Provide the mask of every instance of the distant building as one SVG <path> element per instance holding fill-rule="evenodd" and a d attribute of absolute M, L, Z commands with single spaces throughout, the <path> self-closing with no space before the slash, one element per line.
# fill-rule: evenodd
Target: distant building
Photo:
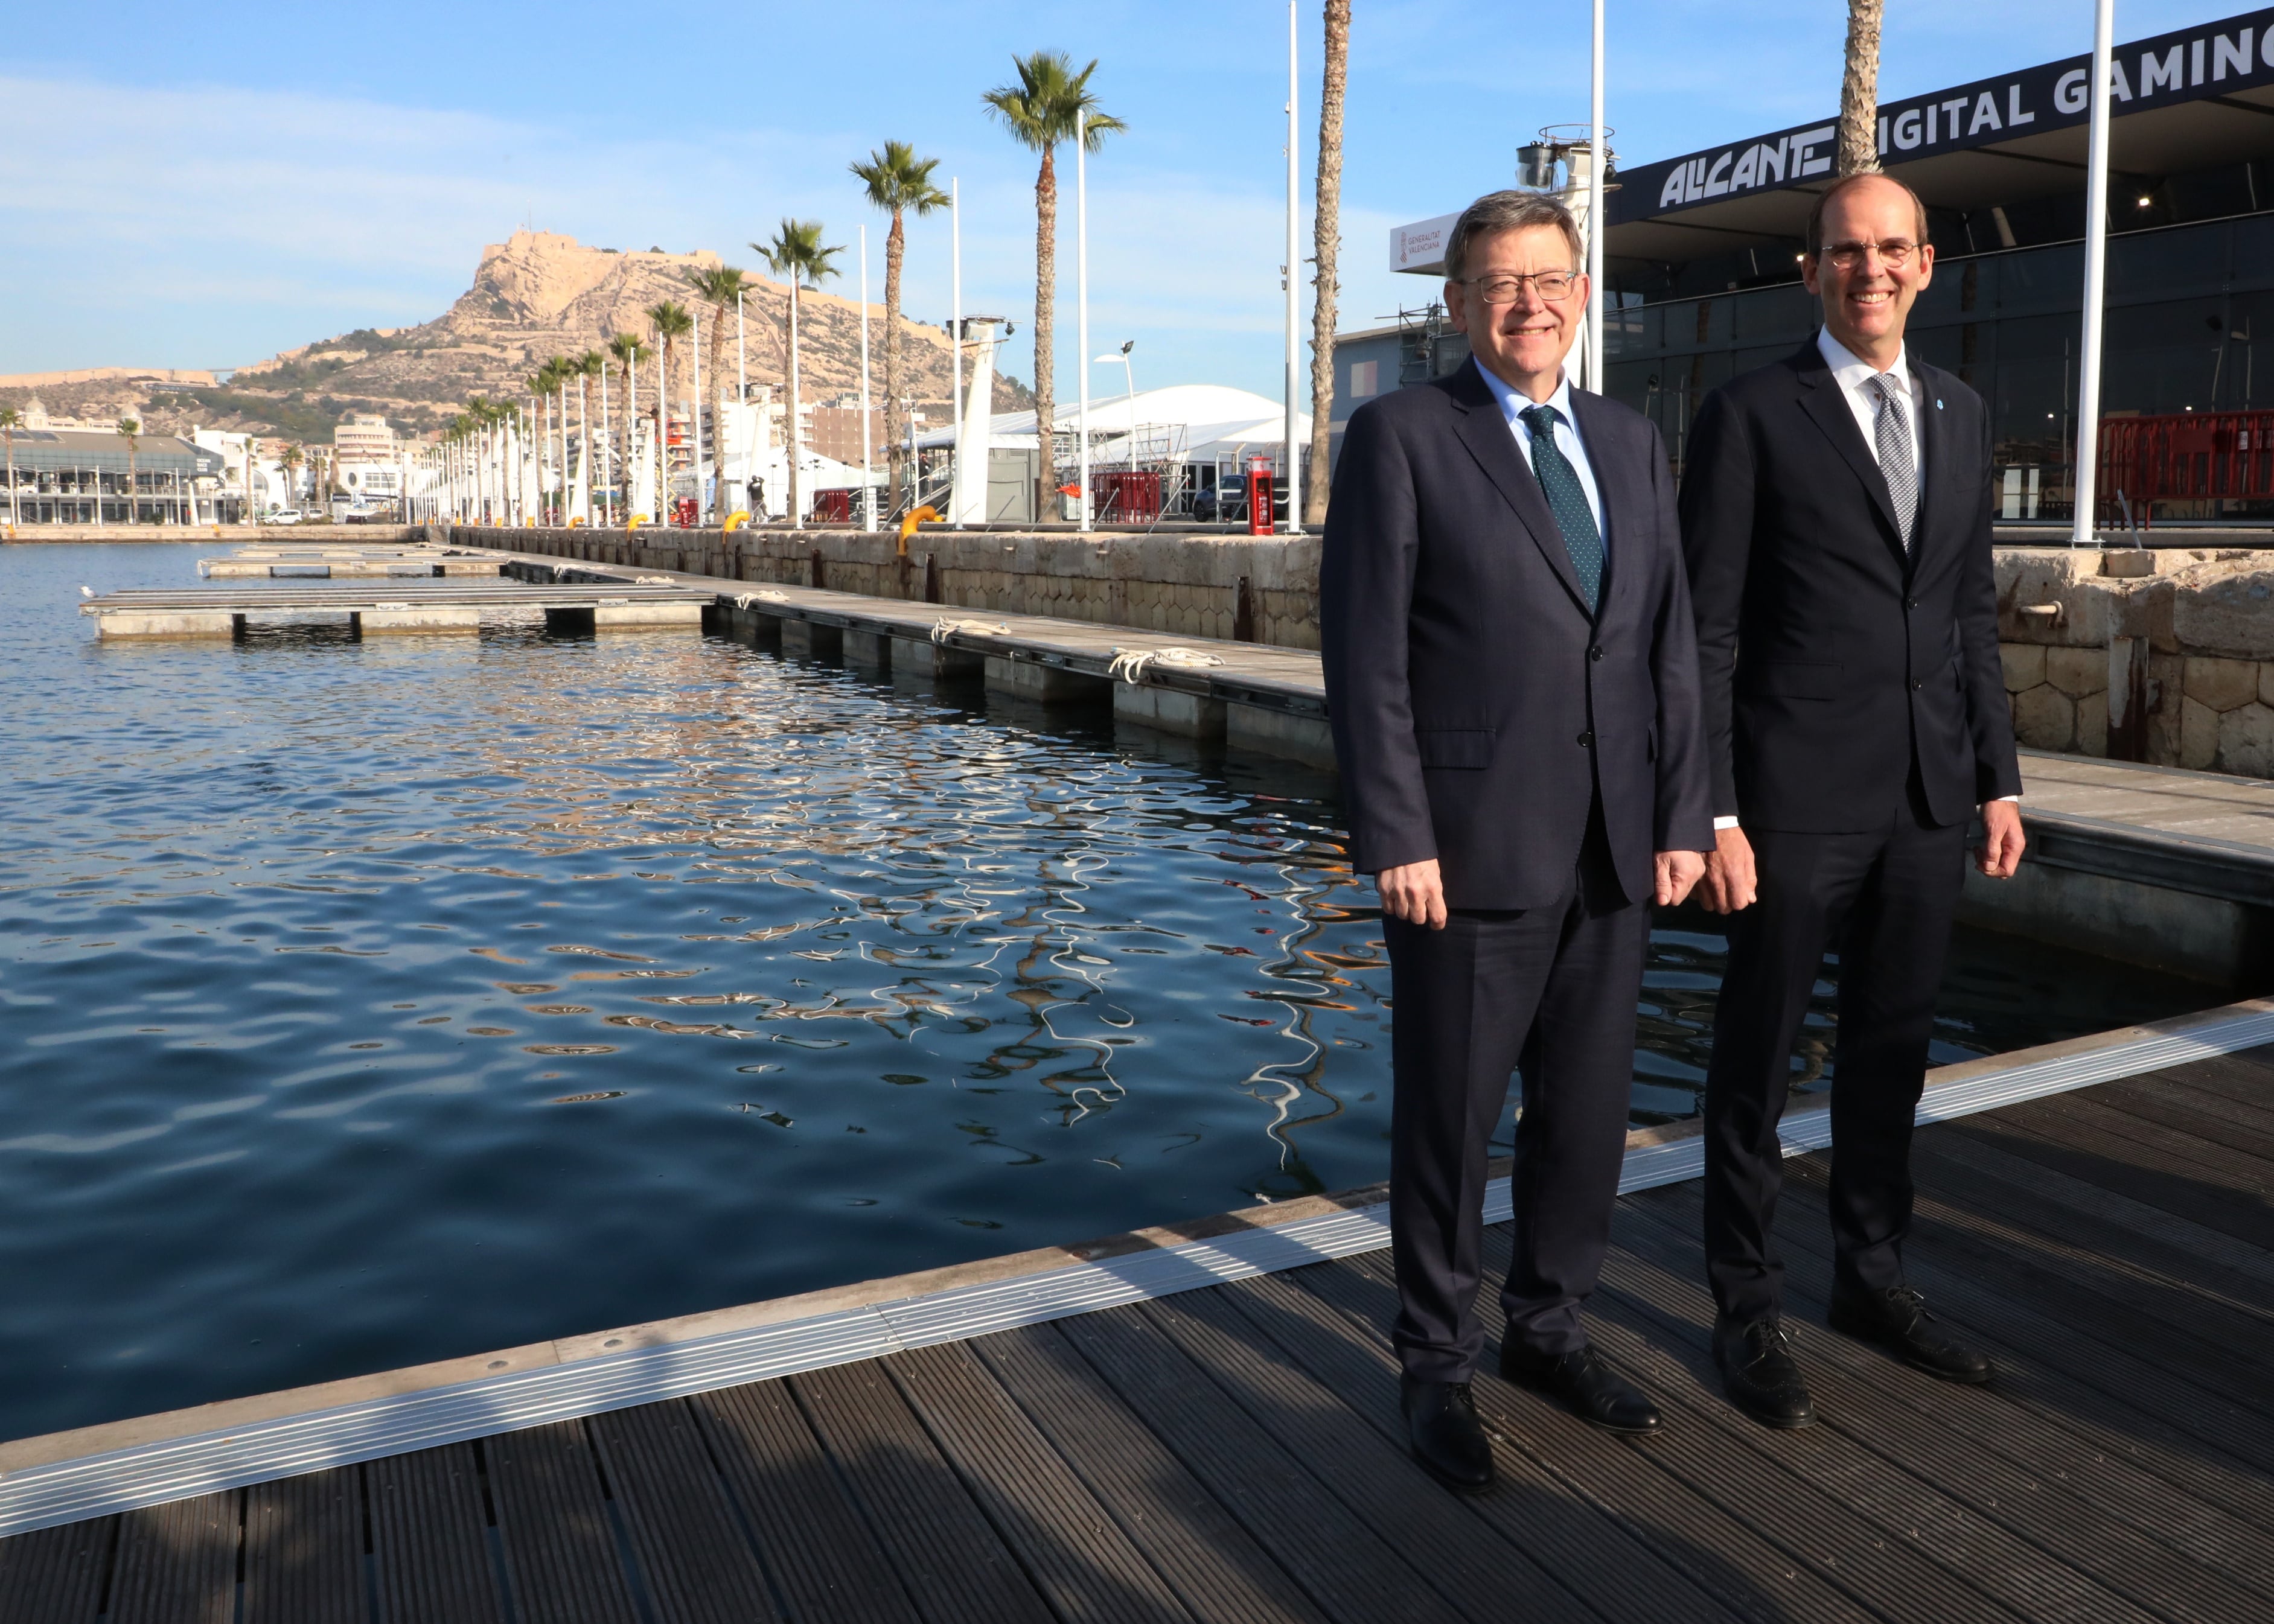
<path fill-rule="evenodd" d="M 882 454 L 874 449 L 881 446 L 884 431 L 884 411 L 873 403 L 864 420 L 856 395 L 828 405 L 807 406 L 806 449 L 855 469 L 862 464 L 863 444 L 871 447 L 871 461 L 880 460 Z"/>
<path fill-rule="evenodd" d="M 96 524 L 134 523 L 162 524 L 223 522 L 231 515 L 217 510 L 212 489 L 223 470 L 222 454 L 174 436 L 139 436 L 131 455 L 126 440 L 111 428 L 102 431 L 25 426 L 12 432 L 16 508 L 25 523 Z M 0 471 L 0 496 L 5 496 L 5 471 Z"/>
<path fill-rule="evenodd" d="M 393 503 L 403 496 L 403 463 L 395 432 L 382 415 L 350 412 L 335 425 L 334 444 L 337 484 L 353 500 Z"/>

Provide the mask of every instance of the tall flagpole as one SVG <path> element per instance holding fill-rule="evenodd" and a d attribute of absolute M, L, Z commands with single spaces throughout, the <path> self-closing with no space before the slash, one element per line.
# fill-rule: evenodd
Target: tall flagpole
<path fill-rule="evenodd" d="M 1299 311 L 1301 262 L 1299 242 L 1299 143 L 1297 114 L 1298 70 L 1298 0 L 1289 0 L 1287 133 L 1287 192 L 1286 212 L 1284 434 L 1280 481 L 1287 494 L 1286 535 L 1302 535 L 1299 502 L 1296 493 L 1299 480 L 1299 375 L 1300 369 Z"/>
<path fill-rule="evenodd" d="M 2112 0 L 2097 0 L 2091 86 L 2086 207 L 2085 271 L 2074 488 L 2075 495 L 2071 545 L 2095 545 L 2101 361 L 2109 192 L 2109 131 L 2112 47 Z"/>
<path fill-rule="evenodd" d="M 1079 451 L 1078 530 L 1086 532 L 1091 529 L 1090 406 L 1088 375 L 1091 361 L 1087 273 L 1086 113 L 1077 107 L 1074 139 L 1077 201 L 1077 289 L 1079 374 Z"/>
<path fill-rule="evenodd" d="M 866 255 L 866 222 L 859 226 L 861 311 L 861 380 L 862 499 L 864 530 L 873 532 L 877 527 L 874 489 L 872 482 L 872 434 L 870 424 L 870 377 L 869 266 Z"/>
<path fill-rule="evenodd" d="M 950 520 L 954 528 L 961 528 L 954 500 L 955 485 L 963 479 L 964 414 L 962 362 L 963 327 L 960 281 L 960 180 L 951 177 L 952 275 L 951 280 L 951 346 L 953 360 L 953 447 L 955 470 L 950 485 Z"/>
<path fill-rule="evenodd" d="M 1605 126 L 1605 0 L 1593 0 L 1592 26 L 1591 104 L 1591 153 L 1586 267 L 1590 283 L 1584 368 L 1585 387 L 1598 394 L 1607 393 L 1607 372 L 1605 350 L 1606 172 L 1608 159 Z"/>
<path fill-rule="evenodd" d="M 691 312 L 693 322 L 690 331 L 689 352 L 691 359 L 694 397 L 689 426 L 691 438 L 691 465 L 694 477 L 696 526 L 700 527 L 707 515 L 704 473 L 702 427 L 703 424 L 703 389 L 701 368 L 700 317 L 699 311 Z"/>

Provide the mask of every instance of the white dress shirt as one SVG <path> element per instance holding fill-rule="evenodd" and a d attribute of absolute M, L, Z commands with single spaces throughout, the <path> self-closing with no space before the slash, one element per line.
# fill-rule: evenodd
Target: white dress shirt
<path fill-rule="evenodd" d="M 1532 468 L 1532 430 L 1519 414 L 1537 404 L 1553 408 L 1559 417 L 1554 430 L 1555 442 L 1574 470 L 1593 517 L 1608 559 L 1610 541 L 1604 521 L 1598 485 L 1573 412 L 1568 373 L 1560 373 L 1556 389 L 1546 402 L 1536 402 L 1509 385 L 1472 357 L 1472 361 L 1509 423 L 1527 470 Z"/>
<path fill-rule="evenodd" d="M 1853 354 L 1830 335 L 1828 328 L 1819 328 L 1816 343 L 1860 429 L 1865 444 L 1879 457 L 1878 419 L 1882 410 L 1898 410 L 1904 414 L 1911 452 L 1911 466 L 1907 471 L 1916 493 L 1924 494 L 1920 384 L 1908 365 L 1907 349 L 1900 348 L 1891 371 L 1901 387 L 1894 402 L 1886 402 L 1870 384 L 1879 371 Z M 1881 466 L 1891 485 L 1902 473 Z"/>
<path fill-rule="evenodd" d="M 1908 365 L 1907 348 L 1900 349 L 1891 370 L 1902 387 L 1894 402 L 1886 401 L 1869 384 L 1879 371 L 1859 358 L 1831 335 L 1827 327 L 1819 327 L 1816 343 L 1856 423 L 1866 446 L 1879 457 L 1878 418 L 1881 410 L 1896 410 L 1905 412 L 1911 453 L 1911 466 L 1907 471 L 1920 500 L 1924 501 L 1924 477 L 1921 422 L 1923 402 L 1920 382 Z M 1723 815 L 1713 819 L 1715 831 L 1740 827 L 1737 816 Z M 1882 465 L 1882 473 L 1892 483 L 1901 474 Z M 1995 798 L 2001 801 L 2018 801 L 2018 794 Z"/>

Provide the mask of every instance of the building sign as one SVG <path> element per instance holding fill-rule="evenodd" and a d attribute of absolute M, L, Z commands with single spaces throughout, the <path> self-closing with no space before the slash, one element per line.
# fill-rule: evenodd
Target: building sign
<path fill-rule="evenodd" d="M 1886 166 L 2088 123 L 2091 57 L 2088 54 L 1879 107 L 1878 147 Z M 1826 122 L 1619 172 L 1619 188 L 1608 199 L 1612 223 L 1646 219 L 1725 197 L 1751 194 L 1829 178 L 1833 175 L 1836 124 Z M 2117 46 L 2112 55 L 2111 94 L 2112 117 L 2274 84 L 2274 9 Z"/>
<path fill-rule="evenodd" d="M 1391 229 L 1389 268 L 1394 272 L 1435 273 L 1442 266 L 1447 242 L 1459 216 L 1457 213 Z"/>

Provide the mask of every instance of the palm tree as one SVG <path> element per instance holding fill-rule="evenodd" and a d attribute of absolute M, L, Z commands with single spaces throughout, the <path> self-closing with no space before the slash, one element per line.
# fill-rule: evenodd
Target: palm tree
<path fill-rule="evenodd" d="M 1020 82 L 986 92 L 983 100 L 1017 142 L 1042 154 L 1035 190 L 1037 214 L 1034 386 L 1041 472 L 1046 487 L 1055 489 L 1053 413 L 1055 252 L 1057 200 L 1054 148 L 1074 137 L 1079 113 L 1085 151 L 1096 152 L 1104 136 L 1126 129 L 1121 120 L 1098 112 L 1087 84 L 1098 65 L 1095 59 L 1077 74 L 1063 52 L 1039 51 L 1013 62 Z M 959 377 L 961 335 L 957 335 Z"/>
<path fill-rule="evenodd" d="M 1333 368 L 1338 290 L 1339 195 L 1352 0 L 1324 0 L 1325 34 L 1314 216 L 1314 297 L 1312 373 L 1312 434 L 1303 508 L 1304 525 L 1314 530 L 1324 524 L 1330 485 L 1329 440 L 1333 393 Z"/>
<path fill-rule="evenodd" d="M 542 443 L 548 450 L 552 442 L 552 394 L 560 378 L 561 357 L 555 356 L 549 358 L 524 381 L 527 388 L 540 402 L 540 423 L 544 438 Z M 544 492 L 541 474 L 543 463 L 539 459 L 538 500 L 541 513 L 549 515 L 549 507 Z"/>
<path fill-rule="evenodd" d="M 578 430 L 580 438 L 579 460 L 584 472 L 588 500 L 593 485 L 593 437 L 591 431 L 590 380 L 603 372 L 606 359 L 599 350 L 589 350 L 568 362 L 570 375 L 576 378 L 579 391 Z M 587 524 L 591 523 L 588 511 Z"/>
<path fill-rule="evenodd" d="M 724 378 L 720 370 L 726 315 L 734 310 L 742 295 L 754 289 L 744 270 L 738 267 L 722 266 L 715 269 L 689 270 L 684 274 L 689 283 L 711 309 L 713 319 L 708 342 L 712 401 L 717 401 Z M 696 432 L 698 447 L 700 444 L 700 416 L 704 403 L 698 401 Z"/>
<path fill-rule="evenodd" d="M 629 380 L 645 345 L 636 335 L 627 332 L 615 334 L 608 340 L 608 352 L 614 361 L 618 375 Z M 633 463 L 631 397 L 628 393 L 625 397 L 623 421 L 623 457 L 617 479 L 614 482 L 620 502 L 629 504 L 629 492 L 623 482 L 629 478 Z"/>
<path fill-rule="evenodd" d="M 297 470 L 305 460 L 302 447 L 297 443 L 289 443 L 279 459 L 286 483 L 285 495 L 288 500 L 293 499 Z"/>
<path fill-rule="evenodd" d="M 1879 170 L 1877 142 L 1877 85 L 1879 60 L 1883 0 L 1849 0 L 1849 18 L 1836 150 L 1836 172 L 1841 177 Z"/>
<path fill-rule="evenodd" d="M 661 346 L 661 366 L 658 387 L 656 412 L 659 464 L 656 471 L 658 504 L 667 515 L 669 505 L 666 403 L 673 352 L 676 341 L 689 335 L 694 320 L 684 306 L 668 299 L 648 308 L 645 312 L 654 327 Z"/>
<path fill-rule="evenodd" d="M 20 509 L 12 457 L 13 432 L 22 425 L 21 415 L 16 408 L 0 408 L 0 440 L 5 441 L 6 471 L 10 504 L 10 522 L 12 526 L 20 523 Z"/>
<path fill-rule="evenodd" d="M 788 462 L 788 504 L 794 524 L 802 514 L 799 468 L 801 409 L 797 339 L 801 287 L 817 287 L 821 280 L 839 274 L 831 261 L 843 248 L 821 244 L 822 222 L 784 219 L 773 241 L 767 244 L 752 244 L 777 275 L 787 277 L 790 288 L 788 329 L 790 347 Z"/>
<path fill-rule="evenodd" d="M 888 140 L 880 151 L 873 151 L 868 161 L 853 162 L 850 171 L 865 184 L 867 200 L 892 215 L 886 246 L 885 368 L 885 425 L 892 505 L 896 511 L 900 502 L 906 470 L 904 408 L 901 402 L 900 346 L 901 280 L 905 254 L 904 214 L 910 209 L 922 217 L 948 206 L 951 198 L 930 182 L 939 159 L 917 159 L 911 143 Z"/>
<path fill-rule="evenodd" d="M 126 442 L 129 468 L 125 523 L 132 524 L 138 522 L 136 456 L 141 424 L 131 415 L 119 418 L 115 430 Z M 98 485 L 97 523 L 101 521 L 101 507 Z"/>

